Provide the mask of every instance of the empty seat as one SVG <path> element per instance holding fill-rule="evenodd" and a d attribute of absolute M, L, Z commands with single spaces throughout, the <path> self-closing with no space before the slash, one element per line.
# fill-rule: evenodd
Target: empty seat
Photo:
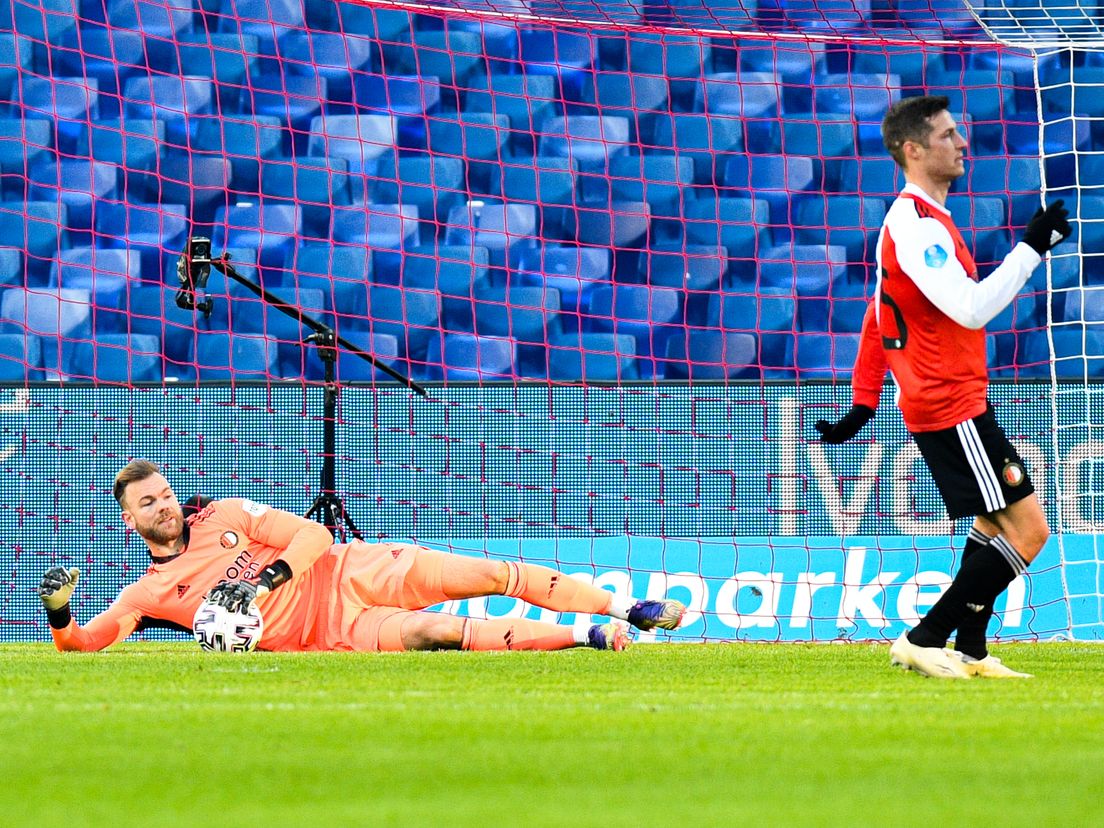
<path fill-rule="evenodd" d="M 336 380 L 340 383 L 363 382 L 394 382 L 392 378 L 377 367 L 374 363 L 343 347 L 338 347 L 335 369 Z M 398 340 L 394 335 L 390 334 L 353 331 L 342 337 L 361 351 L 371 355 L 377 362 L 399 369 L 400 365 Z"/>
<path fill-rule="evenodd" d="M 456 90 L 482 84 L 476 81 L 486 74 L 487 62 L 482 39 L 478 32 L 447 28 L 443 30 L 419 30 L 414 33 L 413 47 L 410 53 L 412 59 L 401 66 L 404 71 L 426 77 L 436 77 L 443 84 Z"/>
<path fill-rule="evenodd" d="M 848 75 L 827 74 L 817 79 L 813 99 L 816 114 L 842 114 L 854 117 L 856 121 L 875 122 L 880 123 L 889 107 L 900 98 L 900 78 L 894 75 L 853 73 Z"/>
<path fill-rule="evenodd" d="M 289 33 L 302 30 L 304 26 L 304 3 L 299 0 L 234 0 L 234 4 L 222 14 L 217 17 L 219 31 L 247 34 L 258 37 L 266 54 L 274 54 L 276 43 Z"/>
<path fill-rule="evenodd" d="M 952 195 L 947 198 L 947 207 L 976 261 L 980 265 L 991 264 L 1001 260 L 1011 248 L 1011 242 L 1004 199 L 994 197 L 972 197 L 964 195 Z"/>
<path fill-rule="evenodd" d="M 138 254 L 124 249 L 109 249 L 89 247 L 77 247 L 61 251 L 58 261 L 54 263 L 51 273 L 50 287 L 87 290 L 98 305 L 118 305 L 128 284 L 141 278 Z"/>
<path fill-rule="evenodd" d="M 95 216 L 95 246 L 127 249 L 139 253 L 142 278 L 148 281 L 170 283 L 175 280 L 175 261 L 184 248 L 189 226 L 186 207 L 176 204 L 129 204 L 106 201 L 98 204 Z"/>
<path fill-rule="evenodd" d="M 694 104 L 695 111 L 724 115 L 737 116 L 749 119 L 766 119 L 778 117 L 781 104 L 778 79 L 772 73 L 752 72 L 720 72 L 705 76 L 697 87 Z"/>
<path fill-rule="evenodd" d="M 597 56 L 597 42 L 590 31 L 565 28 L 538 28 L 521 31 L 520 59 L 525 65 L 528 73 L 540 75 L 552 75 L 558 78 L 567 93 L 577 94 L 586 81 Z"/>
<path fill-rule="evenodd" d="M 210 78 L 191 75 L 155 75 L 137 76 L 128 80 L 124 88 L 127 116 L 143 119 L 156 119 L 164 121 L 167 141 L 185 147 L 199 122 L 213 114 L 215 101 L 213 84 Z"/>
<path fill-rule="evenodd" d="M 630 127 L 630 139 L 644 144 L 651 141 L 656 116 L 665 111 L 670 112 L 668 101 L 669 90 L 668 80 L 653 68 L 648 73 L 600 72 L 595 74 L 592 94 L 588 96 L 588 101 L 593 104 L 593 114 L 601 116 L 619 116 L 627 118 Z"/>
<path fill-rule="evenodd" d="M 655 288 L 643 285 L 614 284 L 595 288 L 591 298 L 587 322 L 591 331 L 633 335 L 637 342 L 637 353 L 643 356 L 664 354 L 667 342 L 681 318 L 680 292 L 670 288 Z"/>
<path fill-rule="evenodd" d="M 15 247 L 0 247 L 0 288 L 9 287 L 26 287 L 26 282 L 23 264 L 23 254 L 21 248 Z"/>
<path fill-rule="evenodd" d="M 157 180 L 158 190 L 146 194 L 149 202 L 165 202 L 183 205 L 193 223 L 207 225 L 213 221 L 217 211 L 226 209 L 233 196 L 230 185 L 233 172 L 231 162 L 221 155 L 192 153 L 170 153 L 161 163 Z"/>
<path fill-rule="evenodd" d="M 59 369 L 59 348 L 61 339 L 91 339 L 93 331 L 91 313 L 92 303 L 89 291 L 76 289 L 32 289 L 8 288 L 0 298 L 0 333 L 9 333 L 35 335 L 41 339 L 41 363 L 46 371 L 56 375 Z"/>
<path fill-rule="evenodd" d="M 967 192 L 976 196 L 1008 198 L 1010 224 L 1015 227 L 1024 226 L 1040 205 L 1041 177 L 1039 160 L 1035 158 L 998 156 L 989 157 L 980 156 L 967 158 L 965 179 L 959 179 L 952 188 L 952 192 Z M 1079 174 L 1084 180 L 1095 181 L 1093 170 L 1087 169 L 1085 163 L 1092 156 L 1085 155 L 1078 157 Z"/>
<path fill-rule="evenodd" d="M 150 40 L 151 59 L 158 65 L 174 66 L 177 73 L 209 77 L 215 82 L 219 108 L 223 111 L 235 111 L 240 104 L 244 90 L 259 60 L 260 44 L 257 36 L 235 32 L 216 32 L 200 30 L 181 34 L 171 41 Z"/>
<path fill-rule="evenodd" d="M 99 118 L 99 88 L 97 79 L 81 77 L 37 77 L 31 76 L 22 78 L 20 86 L 20 100 L 23 114 L 27 117 L 44 117 L 53 120 L 57 149 L 70 153 L 77 146 L 80 133 L 87 129 L 89 124 Z"/>
<path fill-rule="evenodd" d="M 549 340 L 557 338 L 562 332 L 560 313 L 560 297 L 557 290 L 544 287 L 507 286 L 481 289 L 473 298 L 475 332 L 481 336 L 507 337 L 516 343 L 518 361 L 517 370 L 529 377 L 543 376 L 547 369 L 546 346 Z"/>
<path fill-rule="evenodd" d="M 45 378 L 42 365 L 41 341 L 38 336 L 30 334 L 0 333 L 0 383 L 40 381 Z"/>
<path fill-rule="evenodd" d="M 326 308 L 335 314 L 339 331 L 345 327 L 342 317 L 352 317 L 352 324 L 361 323 L 367 312 L 367 288 L 372 275 L 372 254 L 365 246 L 350 244 L 333 244 L 329 242 L 309 242 L 295 247 L 289 252 L 285 268 L 286 273 L 284 284 L 291 284 L 303 288 L 313 288 L 321 290 L 326 298 Z"/>
<path fill-rule="evenodd" d="M 268 203 L 298 206 L 301 212 L 304 236 L 316 239 L 328 238 L 334 209 L 348 206 L 363 195 L 363 179 L 350 174 L 348 160 L 344 158 L 330 158 L 314 156 L 301 156 L 297 158 L 274 158 L 263 163 L 259 173 L 259 191 Z"/>
<path fill-rule="evenodd" d="M 604 249 L 572 246 L 556 246 L 544 245 L 525 250 L 521 254 L 516 277 L 521 285 L 547 286 L 557 290 L 560 295 L 562 309 L 584 314 L 589 309 L 590 297 L 595 287 L 609 283 L 611 270 L 610 251 Z"/>
<path fill-rule="evenodd" d="M 543 156 L 537 156 L 532 158 L 519 158 L 506 160 L 500 168 L 500 174 L 495 176 L 492 190 L 503 199 L 531 204 L 540 212 L 539 236 L 545 240 L 561 238 L 573 231 L 575 214 L 574 210 L 577 194 L 577 164 L 570 158 Z"/>
<path fill-rule="evenodd" d="M 411 204 L 388 204 L 370 203 L 335 209 L 332 222 L 332 239 L 338 243 L 362 244 L 373 252 L 373 271 L 377 279 L 397 283 L 402 257 L 402 251 L 421 243 L 418 208 Z"/>
<path fill-rule="evenodd" d="M 493 267 L 501 267 L 515 263 L 522 250 L 534 247 L 537 241 L 537 225 L 536 208 L 529 204 L 485 204 L 473 202 L 452 208 L 448 218 L 445 240 L 447 244 L 474 244 L 488 249 Z"/>
<path fill-rule="evenodd" d="M 855 158 L 843 160 L 839 166 L 839 179 L 831 189 L 841 194 L 854 195 L 877 196 L 888 199 L 896 197 L 904 184 L 904 177 L 895 161 L 890 158 Z"/>
<path fill-rule="evenodd" d="M 758 362 L 758 344 L 754 334 L 685 328 L 668 339 L 664 373 L 665 379 L 715 380 L 743 378 L 756 379 L 762 377 Z"/>
<path fill-rule="evenodd" d="M 241 193 L 255 193 L 259 191 L 259 172 L 261 164 L 281 156 L 283 150 L 285 131 L 279 118 L 272 116 L 237 116 L 227 113 L 221 117 L 204 121 L 199 124 L 193 148 L 222 155 L 229 160 L 232 171 L 232 190 Z M 307 159 L 298 159 L 302 163 Z"/>
<path fill-rule="evenodd" d="M 463 160 L 459 158 L 420 155 L 399 158 L 397 166 L 393 173 L 381 169 L 372 189 L 371 201 L 382 203 L 400 203 L 416 207 L 419 218 L 435 223 L 445 223 L 450 209 L 466 200 L 465 169 Z"/>
<path fill-rule="evenodd" d="M 577 227 L 575 237 L 580 244 L 613 249 L 617 252 L 639 250 L 646 245 L 651 218 L 650 207 L 646 202 L 626 201 L 614 201 L 607 204 L 581 204 L 575 212 Z"/>
<path fill-rule="evenodd" d="M 81 9 L 93 19 L 102 20 L 112 27 L 125 30 L 143 32 L 160 40 L 167 40 L 188 32 L 193 28 L 194 0 L 166 0 L 153 5 L 140 0 L 94 0 L 83 4 Z"/>
<path fill-rule="evenodd" d="M 440 84 L 438 79 L 415 75 L 359 73 L 353 76 L 352 103 L 357 110 L 401 117 L 423 116 L 434 112 L 439 108 L 441 99 Z"/>
<path fill-rule="evenodd" d="M 10 31 L 0 32 L 0 95 L 4 101 L 10 101 L 20 76 L 31 73 L 34 65 L 35 51 L 34 41 Z M 67 74 L 79 74 L 79 71 L 67 71 L 65 67 L 59 67 Z"/>
<path fill-rule="evenodd" d="M 405 289 L 398 286 L 377 284 L 370 287 L 368 305 L 368 316 L 365 327 L 372 332 L 394 335 L 397 339 L 401 356 L 405 359 L 415 363 L 425 361 L 426 351 L 430 338 L 440 334 L 440 307 L 436 291 Z"/>
<path fill-rule="evenodd" d="M 396 118 L 388 115 L 322 115 L 311 120 L 308 147 L 308 154 L 312 156 L 344 158 L 350 162 L 350 169 L 357 172 L 374 172 L 377 160 L 386 154 L 393 154 L 396 148 L 397 134 Z"/>
<path fill-rule="evenodd" d="M 118 118 L 121 102 L 120 93 L 130 78 L 150 71 L 147 61 L 146 40 L 140 31 L 119 28 L 84 25 L 68 32 L 61 48 L 54 51 L 54 71 L 63 76 L 82 76 L 96 79 L 101 93 L 100 104 L 102 116 Z"/>
<path fill-rule="evenodd" d="M 216 252 L 227 247 L 249 248 L 258 251 L 261 266 L 276 268 L 282 265 L 288 252 L 300 239 L 302 227 L 301 209 L 295 205 L 260 203 L 241 203 L 217 209 L 212 244 Z"/>
<path fill-rule="evenodd" d="M 0 117 L 0 185 L 6 195 L 12 198 L 22 199 L 27 197 L 26 185 L 30 170 L 44 162 L 55 160 L 53 126 L 49 119 L 28 119 L 21 117 Z"/>
<path fill-rule="evenodd" d="M 792 226 L 791 208 L 797 209 L 803 194 L 817 192 L 823 188 L 819 165 L 811 157 L 794 155 L 733 155 L 729 159 L 725 174 L 725 186 L 739 195 L 753 196 L 770 204 L 771 223 L 775 228 L 776 235 L 780 232 L 787 233 Z"/>
<path fill-rule="evenodd" d="M 679 158 L 691 158 L 694 162 L 696 180 L 701 183 L 720 183 L 725 166 L 730 155 L 744 150 L 744 125 L 740 118 L 718 115 L 709 116 L 695 113 L 678 113 L 659 117 L 656 125 L 654 142 L 659 151 L 673 153 Z"/>
<path fill-rule="evenodd" d="M 719 246 L 727 249 L 732 258 L 753 259 L 760 247 L 769 244 L 770 207 L 766 201 L 751 198 L 721 197 L 717 198 L 700 198 L 685 205 L 686 222 L 685 235 L 687 243 L 698 245 Z"/>
<path fill-rule="evenodd" d="M 627 54 L 627 67 L 630 72 L 652 73 L 673 79 L 695 79 L 712 69 L 712 46 L 708 38 L 667 32 L 634 31 L 628 39 Z"/>
<path fill-rule="evenodd" d="M 578 334 L 566 335 L 550 342 L 548 355 L 549 365 L 548 375 L 550 380 L 564 382 L 604 383 L 636 380 L 640 378 L 636 357 L 636 341 L 633 336 L 593 332 L 584 332 Z"/>
<path fill-rule="evenodd" d="M 163 360 L 160 340 L 157 336 L 121 333 L 117 334 L 99 334 L 92 340 L 63 341 L 61 349 L 61 370 L 66 379 L 80 381 L 85 380 L 112 384 L 155 383 L 162 382 L 164 377 Z"/>
<path fill-rule="evenodd" d="M 242 90 L 242 108 L 246 111 L 259 116 L 275 117 L 288 126 L 295 152 L 300 154 L 305 147 L 310 154 L 335 155 L 339 153 L 314 152 L 309 150 L 318 117 L 323 117 L 324 103 L 328 98 L 327 82 L 324 77 L 296 75 L 284 72 L 267 72 L 251 78 L 247 88 Z"/>
<path fill-rule="evenodd" d="M 200 381 L 228 380 L 239 381 L 260 381 L 277 379 L 278 350 L 276 343 L 262 336 L 240 333 L 214 332 L 200 332 L 195 336 L 194 363 Z"/>
<path fill-rule="evenodd" d="M 610 164 L 611 192 L 612 198 L 617 201 L 646 202 L 653 217 L 676 218 L 682 215 L 685 189 L 694 182 L 694 167 L 692 158 L 677 154 L 656 153 L 639 156 L 623 156 L 612 159 Z"/>
<path fill-rule="evenodd" d="M 832 194 L 824 198 L 806 198 L 799 203 L 795 212 L 795 241 L 799 244 L 826 245 L 840 246 L 845 249 L 847 262 L 858 263 L 873 261 L 872 247 L 887 212 L 884 199 Z"/>
<path fill-rule="evenodd" d="M 794 351 L 795 366 L 799 380 L 848 378 L 853 368 L 858 349 L 859 334 L 813 333 L 802 333 L 796 337 Z"/>
<path fill-rule="evenodd" d="M 94 205 L 102 199 L 116 198 L 120 182 L 120 169 L 112 163 L 79 159 L 63 159 L 56 161 L 48 160 L 35 166 L 31 171 L 29 195 L 32 200 L 53 201 L 59 199 L 66 205 L 68 227 L 73 230 L 90 231 L 94 220 Z"/>
<path fill-rule="evenodd" d="M 370 70 L 374 54 L 378 52 L 378 44 L 366 37 L 330 31 L 290 32 L 280 40 L 280 58 L 286 70 L 294 74 L 308 76 L 319 76 L 325 79 L 328 98 L 331 105 L 337 102 L 348 104 L 352 99 L 352 79 L 355 73 L 362 73 Z"/>
<path fill-rule="evenodd" d="M 480 289 L 487 283 L 488 275 L 489 253 L 485 247 L 466 245 L 426 245 L 411 248 L 403 258 L 401 272 L 401 285 L 405 288 L 437 291 L 446 302 L 449 297 L 459 297 L 470 300 L 474 289 Z"/>
<path fill-rule="evenodd" d="M 152 191 L 155 186 L 156 175 L 153 171 L 157 164 L 161 148 L 166 142 L 166 130 L 164 121 L 129 117 L 120 119 L 104 119 L 90 124 L 88 129 L 79 137 L 75 155 L 118 166 L 120 171 L 120 187 L 123 192 L 140 193 Z"/>
<path fill-rule="evenodd" d="M 24 263 L 30 280 L 43 280 L 48 274 L 52 263 L 58 256 L 60 251 L 69 245 L 67 232 L 68 218 L 66 205 L 60 201 L 42 201 L 11 201 L 0 205 L 0 239 L 20 244 L 24 252 Z"/>
<path fill-rule="evenodd" d="M 542 126 L 539 145 L 540 154 L 574 158 L 582 169 L 603 170 L 609 159 L 628 152 L 629 127 L 628 120 L 621 116 L 576 116 L 549 118 Z"/>
<path fill-rule="evenodd" d="M 456 381 L 492 381 L 513 379 L 516 373 L 517 354 L 515 342 L 510 338 L 458 333 L 452 333 L 430 339 L 424 374 L 427 379 L 441 379 Z"/>

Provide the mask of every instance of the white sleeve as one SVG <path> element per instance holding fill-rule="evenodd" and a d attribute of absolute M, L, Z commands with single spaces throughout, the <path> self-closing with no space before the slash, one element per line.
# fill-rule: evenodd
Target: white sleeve
<path fill-rule="evenodd" d="M 946 227 L 936 219 L 922 217 L 914 228 L 917 232 L 907 234 L 912 237 L 897 243 L 897 256 L 899 264 L 926 297 L 941 311 L 957 323 L 969 329 L 980 329 L 1007 307 L 1026 282 L 1042 258 L 1029 246 L 1021 242 L 1014 247 L 999 266 L 984 281 L 976 282 L 967 274 L 955 255 L 952 237 Z"/>

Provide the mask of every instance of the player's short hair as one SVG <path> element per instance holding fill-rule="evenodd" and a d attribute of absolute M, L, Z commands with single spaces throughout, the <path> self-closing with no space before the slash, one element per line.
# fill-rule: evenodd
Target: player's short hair
<path fill-rule="evenodd" d="M 930 118 L 949 108 L 949 97 L 939 95 L 904 97 L 891 106 L 884 117 L 881 128 L 883 143 L 896 163 L 904 170 L 905 164 L 903 147 L 906 142 L 913 141 L 926 147 L 929 136 L 933 128 Z"/>
<path fill-rule="evenodd" d="M 135 459 L 128 463 L 116 474 L 113 487 L 113 496 L 122 507 L 125 490 L 132 483 L 139 482 L 161 472 L 160 467 L 156 464 L 150 461 L 142 459 Z"/>

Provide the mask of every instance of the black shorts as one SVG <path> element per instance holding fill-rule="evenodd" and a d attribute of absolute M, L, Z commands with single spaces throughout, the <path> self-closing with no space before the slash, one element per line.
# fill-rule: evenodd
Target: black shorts
<path fill-rule="evenodd" d="M 1032 494 L 1034 487 L 1019 455 L 996 420 L 990 407 L 985 413 L 951 428 L 933 432 L 913 433 L 914 439 L 933 477 L 951 518 L 955 519 L 969 516 L 986 515 L 999 510 Z"/>

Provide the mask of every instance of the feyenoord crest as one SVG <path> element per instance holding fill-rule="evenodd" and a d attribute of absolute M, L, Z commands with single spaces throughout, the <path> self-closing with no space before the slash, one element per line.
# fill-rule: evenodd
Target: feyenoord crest
<path fill-rule="evenodd" d="M 238 543 L 238 537 L 236 533 L 232 531 L 225 531 L 220 538 L 220 545 L 224 548 L 234 548 Z"/>
<path fill-rule="evenodd" d="M 1022 465 L 1016 462 L 1007 462 L 1003 469 L 1002 475 L 1006 484 L 1011 487 L 1015 487 L 1021 484 L 1025 478 L 1025 473 Z"/>

